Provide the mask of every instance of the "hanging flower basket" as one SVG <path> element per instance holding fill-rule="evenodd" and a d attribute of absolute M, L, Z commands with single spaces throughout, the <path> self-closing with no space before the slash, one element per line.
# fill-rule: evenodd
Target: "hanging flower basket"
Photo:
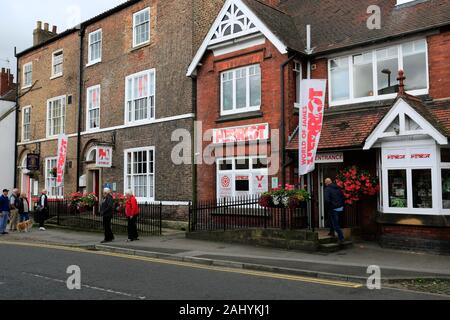
<path fill-rule="evenodd" d="M 361 170 L 356 166 L 352 166 L 341 171 L 338 175 L 336 179 L 336 183 L 343 191 L 345 199 L 346 204 L 351 205 L 356 202 L 360 201 L 361 197 L 364 195 L 373 196 L 377 194 L 380 190 L 379 180 L 378 177 L 373 177 L 369 172 L 365 170 Z"/>
<path fill-rule="evenodd" d="M 259 205 L 266 208 L 287 208 L 294 209 L 301 208 L 305 207 L 307 202 L 310 198 L 309 194 L 306 190 L 302 189 L 295 189 L 295 187 L 287 184 L 285 188 L 275 189 L 270 192 L 263 193 L 259 200 Z"/>

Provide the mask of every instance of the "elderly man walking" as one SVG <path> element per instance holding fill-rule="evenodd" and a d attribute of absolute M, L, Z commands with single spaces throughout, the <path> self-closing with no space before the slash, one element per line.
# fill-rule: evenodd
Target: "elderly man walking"
<path fill-rule="evenodd" d="M 4 188 L 3 193 L 0 197 L 0 234 L 3 235 L 9 234 L 6 231 L 6 229 L 9 217 L 10 211 L 10 201 L 8 197 L 9 190 Z"/>
<path fill-rule="evenodd" d="M 114 240 L 114 236 L 112 231 L 111 222 L 113 216 L 114 206 L 114 202 L 111 194 L 111 190 L 109 188 L 105 188 L 103 191 L 103 198 L 100 209 L 100 212 L 103 218 L 104 236 L 104 240 L 100 243 L 106 243 L 111 242 Z"/>
<path fill-rule="evenodd" d="M 12 194 L 10 198 L 10 231 L 15 232 L 13 231 L 17 231 L 17 225 L 19 221 L 19 201 L 20 193 L 18 189 L 16 188 L 17 189 L 13 189 Z"/>

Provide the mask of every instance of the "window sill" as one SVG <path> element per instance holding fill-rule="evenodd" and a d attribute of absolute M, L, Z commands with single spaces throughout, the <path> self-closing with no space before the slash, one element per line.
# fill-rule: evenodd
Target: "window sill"
<path fill-rule="evenodd" d="M 138 45 L 133 46 L 130 51 L 131 52 L 141 49 L 150 45 L 151 43 L 150 39 L 149 41 Z"/>
<path fill-rule="evenodd" d="M 59 74 L 57 75 L 53 75 L 51 78 L 50 76 L 50 80 L 53 80 L 59 78 L 63 76 L 63 74 Z"/>
<path fill-rule="evenodd" d="M 25 90 L 31 88 L 32 86 L 32 84 L 25 86 L 21 88 L 21 90 Z"/>
<path fill-rule="evenodd" d="M 129 121 L 125 122 L 125 126 L 139 126 L 143 125 L 150 124 L 154 123 L 156 119 L 154 118 L 151 119 L 135 121 Z"/>
<path fill-rule="evenodd" d="M 216 120 L 216 123 L 221 123 L 230 121 L 234 121 L 245 120 L 250 119 L 263 117 L 263 113 L 260 111 L 252 111 L 248 112 L 240 113 L 236 114 L 224 115 L 220 117 L 220 118 Z"/>
<path fill-rule="evenodd" d="M 98 132 L 102 129 L 100 128 L 96 128 L 94 129 L 88 129 L 83 132 L 87 134 L 96 133 Z"/>
<path fill-rule="evenodd" d="M 378 213 L 376 219 L 377 223 L 381 224 L 394 225 L 407 225 L 411 226 L 434 227 L 450 227 L 450 216 L 442 214 L 406 214 L 384 213 Z"/>
<path fill-rule="evenodd" d="M 86 68 L 89 67 L 93 66 L 102 62 L 101 58 L 100 60 L 97 60 L 90 62 L 85 66 Z"/>

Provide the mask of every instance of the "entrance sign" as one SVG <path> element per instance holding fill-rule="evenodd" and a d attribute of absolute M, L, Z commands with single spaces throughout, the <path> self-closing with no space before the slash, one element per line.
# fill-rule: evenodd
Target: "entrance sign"
<path fill-rule="evenodd" d="M 343 152 L 337 152 L 335 153 L 318 153 L 316 157 L 316 163 L 323 163 L 321 164 L 330 163 L 343 163 L 344 161 L 344 156 Z"/>
<path fill-rule="evenodd" d="M 112 166 L 112 147 L 104 146 L 98 146 L 96 150 L 96 167 L 105 168 L 111 168 Z"/>
<path fill-rule="evenodd" d="M 228 128 L 214 129 L 213 132 L 213 143 L 216 144 L 243 142 L 266 140 L 269 138 L 269 124 L 257 124 L 255 125 Z"/>
<path fill-rule="evenodd" d="M 317 150 L 319 144 L 323 123 L 324 106 L 326 87 L 326 80 L 302 80 L 301 85 L 301 101 L 299 113 L 299 175 L 305 175 L 315 170 L 315 162 Z"/>
<path fill-rule="evenodd" d="M 67 155 L 68 138 L 65 134 L 61 134 L 58 139 L 58 148 L 57 165 L 57 169 L 56 186 L 60 188 L 63 184 L 64 180 L 64 176 L 65 166 Z"/>

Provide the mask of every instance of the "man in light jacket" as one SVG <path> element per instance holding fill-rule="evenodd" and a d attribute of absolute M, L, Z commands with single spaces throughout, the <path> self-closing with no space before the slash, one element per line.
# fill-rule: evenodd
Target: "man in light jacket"
<path fill-rule="evenodd" d="M 10 199 L 10 231 L 15 232 L 13 231 L 17 231 L 17 225 L 19 221 L 19 208 L 18 210 L 19 205 L 19 201 L 20 193 L 18 189 L 13 189 Z"/>

